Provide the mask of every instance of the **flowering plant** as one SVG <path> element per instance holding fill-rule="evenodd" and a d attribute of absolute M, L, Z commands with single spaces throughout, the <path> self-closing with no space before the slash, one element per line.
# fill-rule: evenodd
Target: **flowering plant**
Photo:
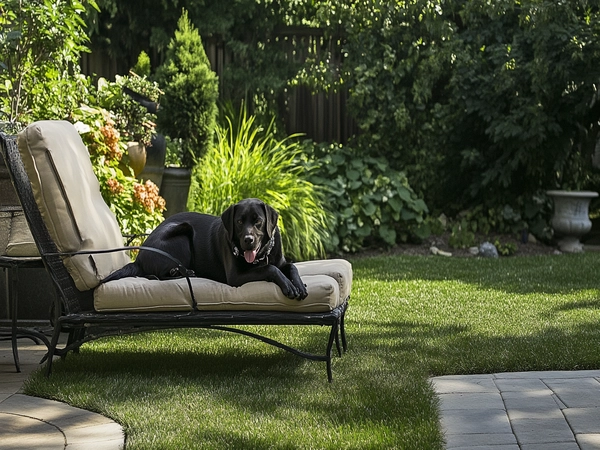
<path fill-rule="evenodd" d="M 149 179 L 142 183 L 127 174 L 131 171 L 126 167 L 123 157 L 126 149 L 119 132 L 115 127 L 115 121 L 107 110 L 82 106 L 73 113 L 73 120 L 77 129 L 88 148 L 93 168 L 100 184 L 100 188 L 103 198 L 115 215 L 122 231 L 123 235 L 141 235 L 149 233 L 162 222 L 163 218 L 162 212 L 165 208 L 165 200 L 158 194 L 159 188 Z M 141 238 L 136 238 L 135 244 L 140 243 Z"/>

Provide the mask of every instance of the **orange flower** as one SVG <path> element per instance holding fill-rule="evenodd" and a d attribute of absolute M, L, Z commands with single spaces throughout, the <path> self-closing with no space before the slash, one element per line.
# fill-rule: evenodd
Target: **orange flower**
<path fill-rule="evenodd" d="M 135 200 L 142 204 L 145 209 L 150 213 L 154 213 L 155 208 L 162 212 L 165 208 L 166 204 L 165 200 L 159 194 L 159 188 L 151 180 L 147 180 L 144 184 L 134 183 L 134 194 Z"/>
<path fill-rule="evenodd" d="M 124 190 L 124 189 L 123 185 L 119 183 L 116 179 L 107 179 L 107 183 L 111 194 L 116 195 L 121 194 Z"/>

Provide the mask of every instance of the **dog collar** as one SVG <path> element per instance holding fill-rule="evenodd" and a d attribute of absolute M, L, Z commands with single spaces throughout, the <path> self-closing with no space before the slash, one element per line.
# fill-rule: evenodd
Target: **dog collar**
<path fill-rule="evenodd" d="M 267 259 L 275 244 L 275 237 L 273 236 L 270 240 L 267 247 L 265 254 L 260 258 L 253 261 L 252 264 L 256 264 L 266 259 Z M 241 252 L 237 246 L 233 242 L 233 255 L 236 257 L 241 256 L 243 252 Z"/>

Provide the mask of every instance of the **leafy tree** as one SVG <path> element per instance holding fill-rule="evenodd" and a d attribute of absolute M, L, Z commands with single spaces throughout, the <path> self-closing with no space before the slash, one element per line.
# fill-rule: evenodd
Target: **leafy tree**
<path fill-rule="evenodd" d="M 0 0 L 0 119 L 13 124 L 24 123 L 41 118 L 56 117 L 64 119 L 86 94 L 87 82 L 84 77 L 80 76 L 78 63 L 80 53 L 87 50 L 85 45 L 88 39 L 82 17 L 86 10 L 86 5 L 92 9 L 97 8 L 94 0 L 70 0 L 66 1 L 50 0 Z"/>
<path fill-rule="evenodd" d="M 405 2 L 367 2 L 324 12 L 325 22 L 342 24 L 346 36 L 344 70 L 351 92 L 351 105 L 362 132 L 358 143 L 366 155 L 385 156 L 393 167 L 405 171 L 414 189 L 425 198 L 432 210 L 455 214 L 464 209 L 483 205 L 482 214 L 489 223 L 511 228 L 537 223 L 544 211 L 543 190 L 557 186 L 580 188 L 592 186 L 590 160 L 598 138 L 600 111 L 597 94 L 600 77 L 600 6 L 586 0 L 559 2 L 547 0 L 514 1 L 458 0 L 453 2 L 413 0 Z"/>
<path fill-rule="evenodd" d="M 466 113 L 461 119 L 462 148 L 457 148 L 463 156 L 461 160 L 462 171 L 469 174 L 469 190 L 476 198 L 491 190 L 510 190 L 513 194 L 555 187 L 580 188 L 589 185 L 592 154 L 598 141 L 600 105 L 596 100 L 600 75 L 600 44 L 597 37 L 600 32 L 600 9 L 585 0 L 559 2 L 538 0 L 525 2 L 497 2 L 482 9 L 482 2 L 464 2 L 461 14 L 462 21 L 457 43 L 458 49 L 452 79 L 449 85 L 452 93 L 450 106 Z"/>

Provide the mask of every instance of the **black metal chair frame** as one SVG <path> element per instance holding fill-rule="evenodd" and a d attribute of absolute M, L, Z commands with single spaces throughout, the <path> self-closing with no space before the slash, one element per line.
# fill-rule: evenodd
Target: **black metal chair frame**
<path fill-rule="evenodd" d="M 61 258 L 72 254 L 59 252 L 46 227 L 34 198 L 31 186 L 20 156 L 15 137 L 0 133 L 0 144 L 11 178 L 45 267 L 57 291 L 51 319 L 54 329 L 50 341 L 44 341 L 48 348 L 46 356 L 46 375 L 50 376 L 54 356 L 66 357 L 69 351 L 77 352 L 82 344 L 103 337 L 154 330 L 181 328 L 202 328 L 226 331 L 248 336 L 310 360 L 326 362 L 328 381 L 332 382 L 332 356 L 334 342 L 339 356 L 348 349 L 344 321 L 349 299 L 333 310 L 323 313 L 308 313 L 265 311 L 208 311 L 141 313 L 137 312 L 103 313 L 94 311 L 90 306 L 93 291 L 78 291 Z M 308 353 L 261 335 L 235 327 L 245 325 L 310 325 L 329 326 L 330 330 L 324 355 Z M 65 346 L 59 347 L 59 339 L 62 332 L 69 333 Z M 123 248 L 104 251 L 117 251 Z"/>
<path fill-rule="evenodd" d="M 6 293 L 6 298 L 8 306 L 8 317 L 10 321 L 10 326 L 5 329 L 0 329 L 0 340 L 11 340 L 14 364 L 17 372 L 21 372 L 18 351 L 17 340 L 21 338 L 27 338 L 39 345 L 42 341 L 48 346 L 49 342 L 48 338 L 43 332 L 33 328 L 22 328 L 18 326 L 18 319 L 17 315 L 18 305 L 18 282 L 20 269 L 37 268 L 44 268 L 41 257 L 22 257 L 0 256 L 0 267 L 5 271 Z"/>

